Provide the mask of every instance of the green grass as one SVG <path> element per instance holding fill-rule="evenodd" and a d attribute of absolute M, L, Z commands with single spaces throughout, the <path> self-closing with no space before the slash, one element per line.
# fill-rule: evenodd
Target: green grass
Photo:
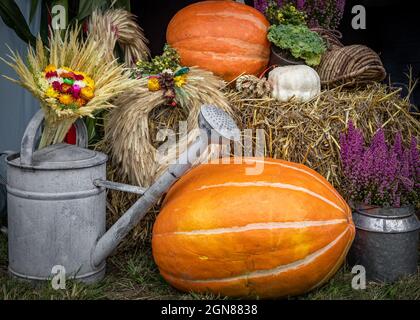
<path fill-rule="evenodd" d="M 5 235 L 0 235 L 0 300 L 9 299 L 72 299 L 76 300 L 91 299 L 134 299 L 138 300 L 151 299 L 220 299 L 220 297 L 209 295 L 200 295 L 192 293 L 182 293 L 169 286 L 160 275 L 153 261 L 150 248 L 143 249 L 139 248 L 133 252 L 119 254 L 108 259 L 108 266 L 106 278 L 96 285 L 86 285 L 72 281 L 67 281 L 65 290 L 53 290 L 48 282 L 36 286 L 32 284 L 9 278 L 7 271 L 7 241 Z M 383 299 L 420 299 L 420 274 L 391 285 L 368 283 L 366 290 L 355 290 L 351 288 L 351 280 L 353 276 L 347 268 L 342 268 L 326 285 L 306 295 L 292 299 L 309 299 L 314 300 L 337 299 L 370 299 L 374 300 Z"/>

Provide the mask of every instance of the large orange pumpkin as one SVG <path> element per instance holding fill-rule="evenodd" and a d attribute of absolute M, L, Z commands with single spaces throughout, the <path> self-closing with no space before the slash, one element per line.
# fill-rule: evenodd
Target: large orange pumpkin
<path fill-rule="evenodd" d="M 180 179 L 170 190 L 165 199 L 163 207 L 154 225 L 152 245 L 154 258 L 163 277 L 176 288 L 184 291 L 207 292 L 235 297 L 258 296 L 262 298 L 274 298 L 301 294 L 321 285 L 333 275 L 342 263 L 354 237 L 355 230 L 348 205 L 331 185 L 319 174 L 303 165 L 272 159 L 258 160 L 252 159 L 253 165 L 265 165 L 260 175 L 246 175 L 246 170 L 251 164 L 207 164 L 196 167 Z"/>
<path fill-rule="evenodd" d="M 229 81 L 244 73 L 258 75 L 265 69 L 268 63 L 270 54 L 270 45 L 267 39 L 267 30 L 270 24 L 259 11 L 249 6 L 240 3 L 227 1 L 203 1 L 188 6 L 179 11 L 172 19 L 168 25 L 166 37 L 169 44 L 176 48 L 180 55 L 182 65 L 191 66 L 197 66 L 211 71 Z"/>

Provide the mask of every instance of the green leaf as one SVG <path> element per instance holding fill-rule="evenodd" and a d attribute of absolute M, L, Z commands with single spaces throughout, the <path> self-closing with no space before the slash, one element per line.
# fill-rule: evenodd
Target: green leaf
<path fill-rule="evenodd" d="M 319 64 L 323 55 L 326 50 L 326 46 L 323 39 L 317 33 L 312 31 L 307 27 L 303 25 L 272 25 L 269 29 L 267 37 L 269 41 L 279 48 L 289 51 L 295 58 L 305 60 L 306 64 L 311 66 L 315 66 Z"/>
<path fill-rule="evenodd" d="M 116 0 L 114 6 L 115 8 L 119 8 L 124 9 L 128 11 L 131 11 L 130 0 Z"/>
<path fill-rule="evenodd" d="M 40 29 L 39 33 L 41 37 L 43 43 L 47 45 L 49 37 L 48 32 L 48 25 L 49 27 L 48 20 L 49 10 L 47 2 L 49 0 L 42 0 L 41 5 L 41 14 Z"/>
<path fill-rule="evenodd" d="M 80 0 L 79 3 L 79 7 L 78 14 L 76 18 L 79 22 L 80 21 L 87 17 L 97 8 L 102 8 L 106 6 L 107 6 L 107 0 Z"/>
<path fill-rule="evenodd" d="M 35 14 L 37 10 L 40 0 L 31 0 L 30 15 L 29 20 L 30 24 L 33 20 Z"/>
<path fill-rule="evenodd" d="M 4 23 L 9 27 L 15 31 L 15 32 L 24 42 L 29 43 L 33 46 L 35 46 L 36 38 L 31 32 L 29 27 L 23 15 L 18 6 L 14 0 L 0 0 L 0 15 Z"/>
<path fill-rule="evenodd" d="M 85 121 L 88 133 L 88 139 L 89 143 L 92 142 L 96 135 L 96 123 L 97 119 L 93 118 L 86 117 Z"/>

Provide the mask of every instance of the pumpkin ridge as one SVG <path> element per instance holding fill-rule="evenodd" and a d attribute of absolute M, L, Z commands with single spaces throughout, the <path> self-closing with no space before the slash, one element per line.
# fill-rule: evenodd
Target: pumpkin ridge
<path fill-rule="evenodd" d="M 212 188 L 231 187 L 270 187 L 274 188 L 287 189 L 291 190 L 305 193 L 311 196 L 315 197 L 341 211 L 341 212 L 346 213 L 345 210 L 330 200 L 320 195 L 315 192 L 303 187 L 297 186 L 290 184 L 272 182 L 258 181 L 254 181 L 252 182 L 227 182 L 219 184 L 203 186 L 195 190 L 201 191 Z"/>
<path fill-rule="evenodd" d="M 171 276 L 186 282 L 199 283 L 229 282 L 233 281 L 237 281 L 247 279 L 251 279 L 277 275 L 300 267 L 311 263 L 334 247 L 347 233 L 349 231 L 348 226 L 336 239 L 324 247 L 310 254 L 304 258 L 285 265 L 281 265 L 275 268 L 270 269 L 266 270 L 258 270 L 250 272 L 235 276 L 222 278 L 196 279 L 188 279 L 182 278 L 178 276 Z"/>
<path fill-rule="evenodd" d="M 231 58 L 231 61 L 238 61 L 249 60 L 256 61 L 254 60 L 263 61 L 267 60 L 259 55 L 250 55 L 252 54 L 237 56 L 236 54 L 229 52 L 222 53 L 220 52 L 211 51 L 195 50 L 184 48 L 179 48 L 180 50 L 192 52 L 192 53 L 196 52 L 202 54 L 206 54 L 212 56 L 213 60 L 215 58 L 217 59 L 226 60 L 227 57 Z"/>
<path fill-rule="evenodd" d="M 221 39 L 215 36 L 195 36 L 180 40 L 173 43 L 174 48 L 181 48 L 185 50 L 205 52 L 212 52 L 223 53 L 225 52 L 216 51 L 217 47 L 212 50 L 202 51 L 202 48 L 198 49 L 191 48 L 191 46 L 188 46 L 188 42 L 192 40 L 198 40 L 202 41 L 207 40 L 211 42 L 216 39 L 220 44 L 225 44 L 228 46 L 235 46 L 246 51 L 246 50 L 255 51 L 255 47 L 260 47 L 260 52 L 269 56 L 270 50 L 265 46 L 261 44 L 257 43 L 250 43 L 249 41 L 245 41 L 237 38 L 229 37 L 225 37 Z M 255 54 L 253 55 L 259 57 L 261 54 Z"/>
<path fill-rule="evenodd" d="M 301 172 L 314 178 L 328 189 L 332 194 L 336 196 L 337 200 L 339 200 L 343 206 L 347 207 L 347 205 L 344 200 L 339 194 L 329 183 L 322 179 L 317 175 L 319 175 L 316 171 L 312 172 L 303 168 L 301 168 L 283 163 L 280 161 L 275 162 L 273 161 L 267 161 L 255 159 L 255 163 L 260 163 L 276 165 L 293 170 Z"/>
<path fill-rule="evenodd" d="M 334 219 L 330 220 L 299 221 L 281 222 L 270 222 L 249 224 L 242 226 L 234 226 L 227 228 L 218 228 L 206 229 L 183 231 L 179 231 L 159 233 L 154 234 L 154 236 L 177 235 L 208 235 L 217 234 L 234 233 L 250 231 L 259 230 L 285 229 L 298 229 L 303 228 L 318 227 L 330 225 L 341 224 L 345 222 L 348 222 L 347 219 Z"/>
<path fill-rule="evenodd" d="M 310 291 L 320 286 L 331 278 L 333 274 L 335 274 L 343 262 L 344 259 L 350 249 L 351 245 L 353 241 L 349 241 L 347 246 L 340 257 L 337 261 L 335 265 L 325 277 L 319 282 L 308 290 L 309 291 Z M 353 232 L 352 229 L 353 229 L 351 225 L 349 225 L 346 230 L 347 231 L 351 230 L 350 237 L 350 238 L 354 237 L 352 235 Z"/>
<path fill-rule="evenodd" d="M 267 32 L 268 28 L 268 25 L 264 24 L 264 22 L 259 19 L 255 19 L 249 14 L 230 13 L 227 11 L 223 12 L 203 13 L 196 13 L 195 16 L 208 16 L 226 18 L 224 19 L 229 20 L 233 18 L 238 20 L 242 20 L 253 23 L 253 24 L 263 32 Z"/>

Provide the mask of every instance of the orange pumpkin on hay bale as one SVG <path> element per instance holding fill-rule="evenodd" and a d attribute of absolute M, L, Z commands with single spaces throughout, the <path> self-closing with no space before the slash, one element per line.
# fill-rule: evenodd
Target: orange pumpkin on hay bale
<path fill-rule="evenodd" d="M 187 66 L 197 66 L 209 70 L 228 81 L 232 80 L 243 73 L 248 74 L 259 75 L 266 67 L 269 61 L 270 53 L 270 44 L 267 39 L 267 32 L 269 24 L 264 15 L 254 8 L 240 3 L 227 1 L 203 1 L 185 7 L 176 14 L 169 23 L 166 36 L 167 42 L 179 52 L 181 59 L 181 64 Z"/>
<path fill-rule="evenodd" d="M 180 179 L 169 191 L 154 226 L 152 244 L 154 258 L 163 277 L 171 284 L 182 291 L 207 292 L 234 297 L 248 297 L 275 298 L 301 294 L 321 285 L 335 273 L 342 263 L 353 240 L 355 231 L 350 208 L 334 188 L 319 174 L 303 165 L 266 158 L 265 160 L 249 159 L 243 164 L 207 164 L 196 167 Z M 246 169 L 257 165 L 264 165 L 262 173 L 257 175 L 246 175 Z"/>

